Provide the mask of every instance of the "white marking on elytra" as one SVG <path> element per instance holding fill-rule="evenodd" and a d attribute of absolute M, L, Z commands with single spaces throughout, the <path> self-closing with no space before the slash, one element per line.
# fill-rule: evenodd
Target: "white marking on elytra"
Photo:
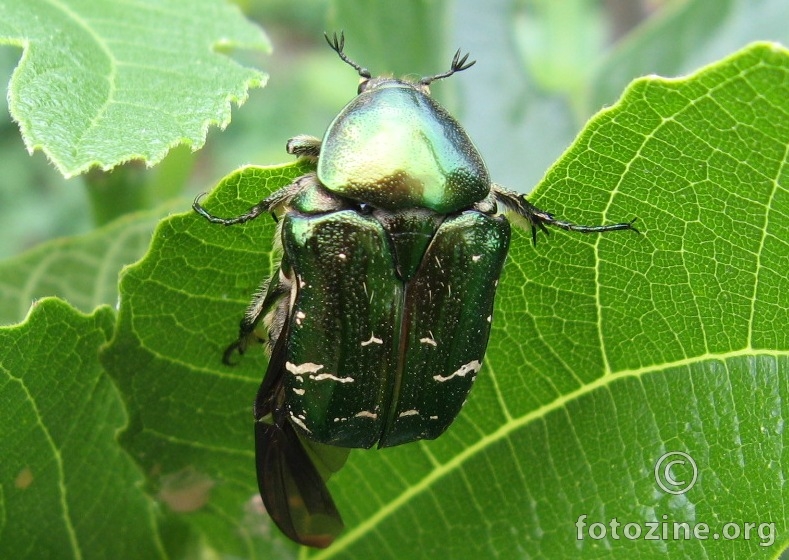
<path fill-rule="evenodd" d="M 302 420 L 297 417 L 292 413 L 291 412 L 290 417 L 292 422 L 308 433 L 311 433 L 311 430 L 308 429 Z"/>
<path fill-rule="evenodd" d="M 371 344 L 377 344 L 381 345 L 383 344 L 383 340 L 377 337 L 372 332 L 370 339 L 362 342 L 361 343 L 362 348 Z"/>
<path fill-rule="evenodd" d="M 304 389 L 294 388 L 292 389 L 294 393 L 301 396 L 305 394 L 305 390 Z"/>
<path fill-rule="evenodd" d="M 474 376 L 481 368 L 481 362 L 477 360 L 472 361 L 463 365 L 455 371 L 446 376 L 438 375 L 432 377 L 437 381 L 444 382 L 455 377 L 464 377 L 470 373 Z"/>
<path fill-rule="evenodd" d="M 303 381 L 300 376 L 307 374 L 311 380 L 319 381 L 326 380 L 331 380 L 343 383 L 355 382 L 352 377 L 339 377 L 329 373 L 324 373 L 316 374 L 325 366 L 309 362 L 297 365 L 291 362 L 286 362 L 286 370 L 295 375 L 301 381 Z"/>
<path fill-rule="evenodd" d="M 338 256 L 338 258 L 342 260 L 346 260 L 347 259 L 347 255 L 343 253 L 339 253 Z"/>
<path fill-rule="evenodd" d="M 415 409 L 410 409 L 412 410 L 408 410 L 401 412 L 398 416 L 398 418 L 406 417 L 410 416 L 419 415 L 419 411 Z"/>
<path fill-rule="evenodd" d="M 428 331 L 428 332 L 430 336 L 426 337 L 420 338 L 419 342 L 423 344 L 427 344 L 433 346 L 433 347 L 437 347 L 437 343 L 432 332 L 433 331 Z"/>
<path fill-rule="evenodd" d="M 295 321 L 297 325 L 301 325 L 302 324 L 302 320 L 306 318 L 306 314 L 305 313 L 301 311 L 297 311 L 295 315 Z"/>
<path fill-rule="evenodd" d="M 436 415 L 432 415 L 428 417 L 430 418 L 428 419 L 433 420 L 438 420 L 439 417 Z"/>
<path fill-rule="evenodd" d="M 487 322 L 490 323 L 492 322 L 492 316 L 489 315 L 487 318 Z"/>
<path fill-rule="evenodd" d="M 313 374 L 309 375 L 309 378 L 316 381 L 330 380 L 342 383 L 351 383 L 355 381 L 351 376 L 343 377 L 339 377 L 330 373 L 321 373 L 316 375 Z"/>
<path fill-rule="evenodd" d="M 299 287 L 302 288 L 306 287 L 307 285 L 307 284 L 303 279 L 299 278 Z"/>
<path fill-rule="evenodd" d="M 364 410 L 357 413 L 356 413 L 354 417 L 359 418 L 369 418 L 374 420 L 378 418 L 378 416 L 375 412 L 367 411 Z"/>
<path fill-rule="evenodd" d="M 477 262 L 482 258 L 482 255 L 473 255 L 472 257 L 472 261 L 476 263 Z"/>
<path fill-rule="evenodd" d="M 297 365 L 291 362 L 286 362 L 285 366 L 287 371 L 297 376 L 307 374 L 311 374 L 315 373 L 319 371 L 324 367 L 323 365 L 309 362 Z"/>

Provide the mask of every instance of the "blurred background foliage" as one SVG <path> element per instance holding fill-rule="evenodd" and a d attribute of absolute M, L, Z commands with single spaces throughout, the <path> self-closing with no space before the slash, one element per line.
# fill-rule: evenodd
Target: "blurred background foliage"
<path fill-rule="evenodd" d="M 324 43 L 323 31 L 345 30 L 347 54 L 375 73 L 423 75 L 445 71 L 456 48 L 468 51 L 477 62 L 475 68 L 434 86 L 433 93 L 461 121 L 487 161 L 495 181 L 527 193 L 568 146 L 592 113 L 615 102 L 629 81 L 644 74 L 681 75 L 732 52 L 753 40 L 775 40 L 789 45 L 789 3 L 784 0 L 544 0 L 412 0 L 393 3 L 368 0 L 236 0 L 244 12 L 266 30 L 275 46 L 272 56 L 240 51 L 227 53 L 245 64 L 263 69 L 271 75 L 266 88 L 252 91 L 246 104 L 233 110 L 233 120 L 226 130 L 211 129 L 205 147 L 195 153 L 184 147 L 175 149 L 160 165 L 148 170 L 141 164 L 128 164 L 110 173 L 96 172 L 65 181 L 39 152 L 30 157 L 6 109 L 0 117 L 0 158 L 4 164 L 0 182 L 0 259 L 16 255 L 48 239 L 86 232 L 130 211 L 154 208 L 181 196 L 185 211 L 195 193 L 208 190 L 223 176 L 242 164 L 275 164 L 290 161 L 283 144 L 293 135 L 304 133 L 320 136 L 339 109 L 354 95 L 357 77 Z M 16 47 L 0 48 L 0 74 L 7 82 L 22 53 Z"/>

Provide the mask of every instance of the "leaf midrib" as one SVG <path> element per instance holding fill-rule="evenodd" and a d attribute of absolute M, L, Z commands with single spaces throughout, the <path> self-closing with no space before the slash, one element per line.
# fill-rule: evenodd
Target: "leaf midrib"
<path fill-rule="evenodd" d="M 723 362 L 733 358 L 767 356 L 789 358 L 789 351 L 766 351 L 745 347 L 741 349 L 723 353 L 707 353 L 691 358 L 607 374 L 585 385 L 519 417 L 514 417 L 496 430 L 463 450 L 451 460 L 438 466 L 418 482 L 410 487 L 361 523 L 344 534 L 330 548 L 320 551 L 315 555 L 309 557 L 315 560 L 322 560 L 335 557 L 365 535 L 372 532 L 377 525 L 441 479 L 461 467 L 465 462 L 484 450 L 504 439 L 511 433 L 537 419 L 544 417 L 570 403 L 600 388 L 606 387 L 621 379 L 629 377 L 638 378 L 648 374 L 675 368 L 695 365 L 708 361 L 718 361 Z M 303 548 L 299 557 L 307 559 L 308 549 Z"/>

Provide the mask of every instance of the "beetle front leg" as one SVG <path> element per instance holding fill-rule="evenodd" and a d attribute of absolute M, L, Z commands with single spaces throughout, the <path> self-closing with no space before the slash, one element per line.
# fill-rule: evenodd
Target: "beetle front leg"
<path fill-rule="evenodd" d="M 286 144 L 286 151 L 290 154 L 315 160 L 319 157 L 321 146 L 321 140 L 316 137 L 308 135 L 298 135 L 288 140 Z"/>
<path fill-rule="evenodd" d="M 193 210 L 202 216 L 210 222 L 227 226 L 246 223 L 264 214 L 273 213 L 287 205 L 289 201 L 306 188 L 314 187 L 318 182 L 316 173 L 308 173 L 298 178 L 292 183 L 276 191 L 250 208 L 246 213 L 230 218 L 224 218 L 211 214 L 200 204 L 200 200 L 206 193 L 199 194 L 195 199 L 192 206 Z"/>
<path fill-rule="evenodd" d="M 533 242 L 536 246 L 538 228 L 548 234 L 547 224 L 569 231 L 581 233 L 599 233 L 622 230 L 630 230 L 640 233 L 633 225 L 637 218 L 627 222 L 604 225 L 582 225 L 557 219 L 553 214 L 541 210 L 529 202 L 523 194 L 505 188 L 499 185 L 493 184 L 492 189 L 496 200 L 508 210 L 525 219 L 529 222 L 532 233 Z"/>

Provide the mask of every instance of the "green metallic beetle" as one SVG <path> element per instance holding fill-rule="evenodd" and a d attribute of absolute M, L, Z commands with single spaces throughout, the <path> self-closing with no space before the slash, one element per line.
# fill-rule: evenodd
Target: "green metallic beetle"
<path fill-rule="evenodd" d="M 225 351 L 224 362 L 230 363 L 235 352 L 243 353 L 251 343 L 262 341 L 271 351 L 270 361 L 254 405 L 258 483 L 266 509 L 285 535 L 301 544 L 328 547 L 344 526 L 325 484 L 328 449 L 397 445 L 440 436 L 456 418 L 481 367 L 489 337 L 496 287 L 511 241 L 507 212 L 528 220 L 535 243 L 537 231 L 549 225 L 584 233 L 634 229 L 632 222 L 601 226 L 582 226 L 558 220 L 530 204 L 524 196 L 492 183 L 482 158 L 458 122 L 429 96 L 429 84 L 474 65 L 456 52 L 449 71 L 414 82 L 386 77 L 376 77 L 344 55 L 344 37 L 335 34 L 328 45 L 361 76 L 358 94 L 331 123 L 322 140 L 302 135 L 287 142 L 288 153 L 317 161 L 317 168 L 258 203 L 243 215 L 227 219 L 212 215 L 195 200 L 194 209 L 211 222 L 225 225 L 240 224 L 269 213 L 281 216 L 280 231 L 283 255 L 279 270 L 261 287 L 241 323 L 239 339 Z"/>

